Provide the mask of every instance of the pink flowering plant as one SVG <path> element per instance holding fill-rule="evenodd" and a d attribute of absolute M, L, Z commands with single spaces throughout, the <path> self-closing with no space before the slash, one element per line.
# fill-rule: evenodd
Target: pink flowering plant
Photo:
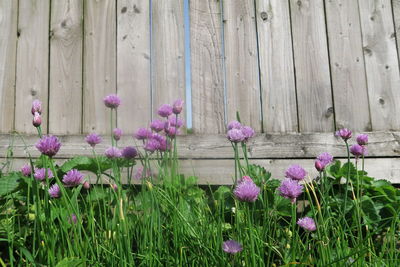
<path fill-rule="evenodd" d="M 228 122 L 224 142 L 231 149 L 235 168 L 231 170 L 232 185 L 197 185 L 197 177 L 181 175 L 177 140 L 186 132 L 183 113 L 184 103 L 181 98 L 157 108 L 154 120 L 130 133 L 117 124 L 117 110 L 124 107 L 124 102 L 114 93 L 102 99 L 109 118 L 107 133 L 88 132 L 81 139 L 90 155 L 63 159 L 64 137 L 45 133 L 42 129 L 42 120 L 46 115 L 39 100 L 34 101 L 31 109 L 33 126 L 38 132 L 37 141 L 31 145 L 40 156 L 27 154 L 20 171 L 11 169 L 12 147 L 8 151 L 9 162 L 2 167 L 0 173 L 0 265 L 5 266 L 268 266 L 348 266 L 396 266 L 400 257 L 400 221 L 400 191 L 385 180 L 376 180 L 366 174 L 365 165 L 370 140 L 366 134 L 355 135 L 348 129 L 341 129 L 336 133 L 338 144 L 346 150 L 347 159 L 341 161 L 336 155 L 323 151 L 315 155 L 315 159 L 295 161 L 273 175 L 263 167 L 252 163 L 250 150 L 258 144 L 259 138 L 251 126 L 246 126 L 237 114 L 237 120 Z M 312 167 L 302 166 L 307 161 Z"/>

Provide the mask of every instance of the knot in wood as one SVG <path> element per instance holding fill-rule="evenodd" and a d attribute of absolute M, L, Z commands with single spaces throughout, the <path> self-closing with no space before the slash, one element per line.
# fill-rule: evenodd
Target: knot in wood
<path fill-rule="evenodd" d="M 267 21 L 268 19 L 268 13 L 264 11 L 260 13 L 260 16 L 263 21 Z"/>
<path fill-rule="evenodd" d="M 332 115 L 334 111 L 333 107 L 329 107 L 326 112 L 325 114 L 325 118 L 326 116 L 327 118 L 331 116 Z"/>

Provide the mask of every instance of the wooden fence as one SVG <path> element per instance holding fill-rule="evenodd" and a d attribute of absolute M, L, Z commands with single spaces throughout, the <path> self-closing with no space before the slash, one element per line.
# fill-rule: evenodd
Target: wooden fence
<path fill-rule="evenodd" d="M 117 93 L 124 102 L 118 110 L 118 125 L 127 134 L 148 123 L 159 105 L 180 97 L 185 99 L 185 72 L 191 71 L 191 99 L 186 98 L 192 107 L 193 135 L 183 136 L 180 141 L 182 149 L 182 171 L 199 175 L 203 182 L 230 183 L 232 174 L 232 155 L 229 144 L 223 137 L 226 122 L 235 118 L 236 111 L 240 112 L 242 121 L 256 129 L 260 134 L 250 145 L 250 154 L 257 163 L 271 169 L 275 177 L 281 177 L 286 166 L 294 162 L 304 164 L 312 173 L 313 157 L 326 150 L 338 157 L 345 157 L 342 143 L 332 136 L 336 128 L 347 127 L 360 132 L 371 132 L 370 157 L 367 161 L 367 170 L 373 175 L 400 183 L 400 100 L 399 47 L 400 38 L 396 38 L 396 30 L 400 31 L 400 0 L 188 0 L 114 0 L 0 0 L 0 133 L 0 151 L 3 156 L 10 142 L 10 133 L 16 131 L 22 134 L 32 146 L 35 142 L 29 109 L 32 101 L 37 98 L 43 101 L 46 110 L 43 124 L 46 132 L 63 136 L 63 145 L 59 158 L 90 152 L 83 142 L 83 135 L 92 131 L 103 134 L 108 132 L 108 114 L 101 100 L 108 93 Z M 26 155 L 23 142 L 15 140 L 15 156 L 22 162 Z M 190 23 L 185 23 L 185 11 L 190 16 Z M 123 143 L 133 142 L 127 136 Z M 33 147 L 27 149 L 35 154 Z"/>

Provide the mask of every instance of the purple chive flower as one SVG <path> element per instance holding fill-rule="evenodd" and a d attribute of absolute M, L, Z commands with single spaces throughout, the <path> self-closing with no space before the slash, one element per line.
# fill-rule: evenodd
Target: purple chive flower
<path fill-rule="evenodd" d="M 352 133 L 349 129 L 345 128 L 341 129 L 337 131 L 336 131 L 335 135 L 342 138 L 345 142 L 346 141 L 352 137 Z"/>
<path fill-rule="evenodd" d="M 90 183 L 87 181 L 86 180 L 83 184 L 83 188 L 87 190 L 91 189 L 90 188 Z"/>
<path fill-rule="evenodd" d="M 150 137 L 152 133 L 151 130 L 144 128 L 139 128 L 134 135 L 134 139 L 135 138 L 139 140 L 144 140 Z"/>
<path fill-rule="evenodd" d="M 301 195 L 303 191 L 303 187 L 302 185 L 298 183 L 298 181 L 287 178 L 282 181 L 280 187 L 277 189 L 280 191 L 280 195 L 291 200 L 292 203 L 295 203 L 296 199 Z"/>
<path fill-rule="evenodd" d="M 71 225 L 72 223 L 75 224 L 77 223 L 77 216 L 75 214 L 71 214 L 70 219 L 69 217 L 68 221 Z"/>
<path fill-rule="evenodd" d="M 41 115 L 37 112 L 35 112 L 32 123 L 34 127 L 39 127 L 41 125 L 42 121 Z"/>
<path fill-rule="evenodd" d="M 171 105 L 167 104 L 163 104 L 158 110 L 157 112 L 159 116 L 164 117 L 168 117 L 172 114 L 173 110 L 173 107 Z"/>
<path fill-rule="evenodd" d="M 333 162 L 333 156 L 326 152 L 320 154 L 315 161 L 315 168 L 320 172 L 324 170 L 326 166 Z"/>
<path fill-rule="evenodd" d="M 106 107 L 113 109 L 118 107 L 121 103 L 121 101 L 119 97 L 115 94 L 111 94 L 107 96 L 103 99 L 103 101 Z"/>
<path fill-rule="evenodd" d="M 172 108 L 173 113 L 178 115 L 179 114 L 180 114 L 183 108 L 184 101 L 180 99 L 178 99 L 174 101 L 173 106 L 173 110 Z"/>
<path fill-rule="evenodd" d="M 303 180 L 305 177 L 307 173 L 306 172 L 302 167 L 296 164 L 295 164 L 293 165 L 292 165 L 287 169 L 285 173 L 285 177 L 288 178 L 295 180 Z"/>
<path fill-rule="evenodd" d="M 49 195 L 53 198 L 59 198 L 61 195 L 60 186 L 59 188 L 58 184 L 55 184 L 51 186 L 48 191 Z"/>
<path fill-rule="evenodd" d="M 242 248 L 241 244 L 234 240 L 228 240 L 223 242 L 222 247 L 223 251 L 230 254 L 235 254 L 242 251 L 243 248 Z"/>
<path fill-rule="evenodd" d="M 174 117 L 170 117 L 169 116 L 168 121 L 165 125 L 165 129 L 166 128 L 174 127 L 179 128 L 183 126 L 183 120 L 179 118 Z"/>
<path fill-rule="evenodd" d="M 32 102 L 32 106 L 31 111 L 32 115 L 35 115 L 35 113 L 41 114 L 42 112 L 42 105 L 41 101 L 40 101 L 36 99 Z"/>
<path fill-rule="evenodd" d="M 260 192 L 260 188 L 254 183 L 250 177 L 244 176 L 241 180 L 236 186 L 236 187 L 233 192 L 236 198 L 241 201 L 246 202 L 255 202 L 257 199 Z"/>
<path fill-rule="evenodd" d="M 119 141 L 123 133 L 123 132 L 120 128 L 117 128 L 113 129 L 113 136 L 114 140 Z"/>
<path fill-rule="evenodd" d="M 119 149 L 116 147 L 109 147 L 105 152 L 105 156 L 108 158 L 118 158 L 122 157 L 122 153 L 121 153 L 120 149 Z"/>
<path fill-rule="evenodd" d="M 72 187 L 77 186 L 82 183 L 83 179 L 83 174 L 78 171 L 79 170 L 73 169 L 69 171 L 63 176 L 62 182 L 64 183 L 65 187 Z"/>
<path fill-rule="evenodd" d="M 46 169 L 44 168 L 36 168 L 34 172 L 34 178 L 39 181 L 44 181 L 46 178 Z M 49 169 L 47 169 L 47 178 L 50 179 L 54 177 L 54 176 L 51 170 Z"/>
<path fill-rule="evenodd" d="M 229 141 L 236 143 L 241 142 L 245 140 L 245 137 L 240 129 L 235 128 L 231 128 L 227 133 L 227 137 Z"/>
<path fill-rule="evenodd" d="M 156 151 L 159 147 L 160 143 L 155 139 L 153 138 L 151 138 L 147 140 L 143 148 L 147 151 L 152 152 Z"/>
<path fill-rule="evenodd" d="M 102 142 L 102 139 L 100 135 L 99 137 L 99 135 L 95 133 L 90 133 L 92 134 L 87 135 L 85 139 L 85 140 L 90 146 L 94 148 L 96 145 Z"/>
<path fill-rule="evenodd" d="M 166 135 L 170 137 L 170 138 L 174 138 L 175 136 L 180 134 L 180 133 L 179 129 L 178 129 L 174 127 L 168 127 L 170 128 L 166 128 L 165 131 Z"/>
<path fill-rule="evenodd" d="M 357 143 L 360 145 L 367 145 L 368 143 L 368 135 L 366 134 L 359 134 L 356 139 Z"/>
<path fill-rule="evenodd" d="M 237 121 L 234 120 L 234 121 L 229 122 L 227 126 L 228 130 L 235 129 L 241 129 L 242 127 L 241 123 Z"/>
<path fill-rule="evenodd" d="M 153 139 L 157 140 L 159 144 L 158 146 L 158 150 L 161 151 L 165 151 L 169 149 L 170 147 L 170 146 L 167 141 L 166 137 L 159 134 L 153 134 L 152 137 Z"/>
<path fill-rule="evenodd" d="M 129 147 L 125 147 L 122 151 L 122 156 L 126 159 L 131 159 L 135 158 L 138 154 L 136 148 L 135 148 L 132 146 L 127 146 Z"/>
<path fill-rule="evenodd" d="M 31 175 L 32 171 L 32 169 L 30 165 L 28 164 L 26 164 L 21 167 L 21 171 L 22 175 L 27 177 Z"/>
<path fill-rule="evenodd" d="M 251 138 L 255 135 L 255 133 L 254 129 L 248 126 L 244 126 L 241 128 L 242 134 L 243 134 L 245 138 L 244 140 L 246 141 Z"/>
<path fill-rule="evenodd" d="M 361 156 L 363 156 L 367 155 L 368 151 L 367 152 L 367 147 L 359 145 L 360 144 L 355 144 L 351 146 L 350 149 L 351 154 L 352 154 L 357 158 Z"/>
<path fill-rule="evenodd" d="M 150 127 L 153 131 L 158 132 L 162 131 L 164 128 L 164 126 L 165 122 L 159 119 L 156 119 L 151 122 Z"/>
<path fill-rule="evenodd" d="M 320 154 L 317 158 L 318 160 L 322 162 L 325 166 L 328 165 L 333 162 L 333 156 L 326 152 L 324 152 Z"/>
<path fill-rule="evenodd" d="M 61 144 L 56 136 L 54 136 L 48 135 L 50 136 L 44 136 L 40 139 L 36 145 L 36 147 L 41 153 L 50 157 L 52 157 L 57 154 L 61 146 Z"/>
<path fill-rule="evenodd" d="M 308 217 L 302 217 L 304 218 L 300 218 L 297 222 L 297 224 L 305 230 L 308 231 L 314 231 L 316 230 L 316 226 L 315 222 L 312 218 Z"/>

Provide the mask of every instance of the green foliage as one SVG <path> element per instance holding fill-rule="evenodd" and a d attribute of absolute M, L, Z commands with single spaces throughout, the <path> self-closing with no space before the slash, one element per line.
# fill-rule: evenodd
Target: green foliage
<path fill-rule="evenodd" d="M 4 176 L 0 176 L 0 196 L 3 196 L 11 193 L 15 191 L 19 185 L 19 183 L 21 179 L 21 174 L 16 172 L 12 172 Z"/>

